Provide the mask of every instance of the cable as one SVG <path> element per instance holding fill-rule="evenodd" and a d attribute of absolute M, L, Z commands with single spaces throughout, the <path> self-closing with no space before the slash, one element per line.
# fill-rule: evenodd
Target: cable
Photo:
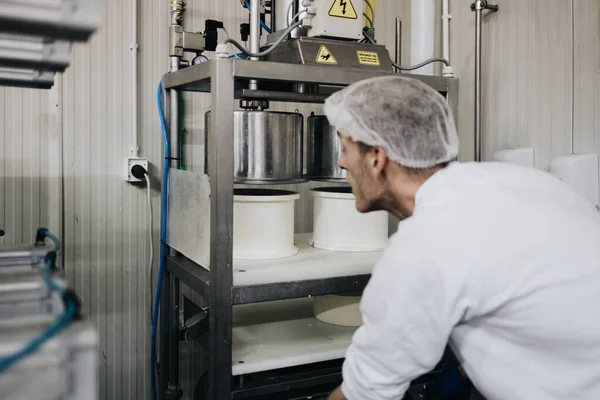
<path fill-rule="evenodd" d="M 244 48 L 240 43 L 235 40 L 231 38 L 227 39 L 225 43 L 231 43 L 238 48 L 241 52 L 250 57 L 261 57 L 265 56 L 269 54 L 285 40 L 288 34 L 298 26 L 302 25 L 302 21 L 298 21 L 284 31 L 283 33 L 277 41 L 273 43 L 273 45 L 266 50 L 262 52 L 258 53 L 253 53 Z"/>
<path fill-rule="evenodd" d="M 40 234 L 51 239 L 54 242 L 55 246 L 54 252 L 58 252 L 60 249 L 60 240 L 46 228 L 40 228 L 38 231 Z"/>
<path fill-rule="evenodd" d="M 43 278 L 46 284 L 52 291 L 57 293 L 63 296 L 65 289 L 57 284 L 51 276 L 51 272 L 54 266 L 54 260 L 47 257 L 46 265 L 44 269 L 44 274 Z"/>
<path fill-rule="evenodd" d="M 373 20 L 365 13 L 363 13 L 363 15 L 368 22 L 369 22 L 371 30 L 373 27 Z"/>
<path fill-rule="evenodd" d="M 79 305 L 71 298 L 65 297 L 65 289 L 57 284 L 53 279 L 50 272 L 55 268 L 56 252 L 60 247 L 60 243 L 57 237 L 51 233 L 45 228 L 39 228 L 38 234 L 48 237 L 54 242 L 56 251 L 47 253 L 44 271 L 44 281 L 52 291 L 58 293 L 66 302 L 67 307 L 65 313 L 40 335 L 32 340 L 21 349 L 7 356 L 0 357 L 0 374 L 22 359 L 36 352 L 42 345 L 62 331 L 72 320 L 77 314 L 79 310 Z"/>
<path fill-rule="evenodd" d="M 288 6 L 285 14 L 286 22 L 286 27 L 288 27 L 290 26 L 290 22 L 289 17 L 290 13 L 295 2 L 291 0 Z"/>
<path fill-rule="evenodd" d="M 20 350 L 8 356 L 0 358 L 0 374 L 20 360 L 35 352 L 46 342 L 63 330 L 71 321 L 77 313 L 77 305 L 73 302 L 68 302 L 66 312 L 45 331 L 38 337 L 34 339 L 27 345 Z"/>
<path fill-rule="evenodd" d="M 261 20 L 260 19 L 260 24 L 265 31 L 269 34 L 273 33 L 272 32 L 272 30 Z M 249 2 L 246 1 L 245 4 L 245 9 L 246 7 L 249 11 L 250 10 L 250 6 Z"/>
<path fill-rule="evenodd" d="M 364 29 L 363 31 L 363 35 L 367 41 L 368 41 L 372 44 L 376 44 L 376 42 Z"/>
<path fill-rule="evenodd" d="M 367 5 L 371 12 L 372 20 L 371 19 L 367 17 L 369 20 L 371 24 L 370 28 L 374 28 L 374 22 L 373 24 L 375 17 L 375 12 L 369 0 L 365 0 L 366 5 Z"/>
<path fill-rule="evenodd" d="M 163 92 L 162 82 L 160 82 L 157 89 L 157 103 L 163 135 L 165 158 L 164 156 L 163 176 L 161 200 L 161 244 L 159 268 L 157 282 L 157 289 L 155 298 L 152 324 L 151 343 L 151 385 L 152 399 L 157 400 L 156 379 L 156 341 L 157 325 L 160 302 L 162 282 L 164 269 L 164 264 L 166 252 L 166 226 L 167 204 L 167 190 L 169 174 L 169 169 L 170 149 L 168 135 L 162 103 L 162 90 Z"/>
<path fill-rule="evenodd" d="M 231 44 L 230 42 L 230 46 L 234 54 L 230 55 L 229 58 L 233 58 L 234 57 L 239 59 L 239 55 L 235 53 L 235 48 Z M 229 33 L 225 27 L 224 26 L 220 29 L 223 29 L 224 32 L 227 36 L 227 38 L 231 38 L 230 34 Z M 242 54 L 244 53 L 240 53 L 238 54 Z M 181 156 L 181 153 L 180 154 Z"/>
<path fill-rule="evenodd" d="M 292 17 L 292 23 L 303 13 L 307 13 L 307 9 L 302 9 L 304 10 L 301 10 Z M 290 21 L 286 19 L 287 28 L 288 27 L 290 26 Z M 293 2 L 292 3 L 293 5 Z"/>
<path fill-rule="evenodd" d="M 399 65 L 392 61 L 392 65 L 399 70 L 410 71 L 418 69 L 424 66 L 434 62 L 441 62 L 445 64 L 446 66 L 450 66 L 450 65 L 449 61 L 443 58 L 432 58 L 430 59 L 422 62 L 413 66 L 407 66 L 409 67 Z"/>
<path fill-rule="evenodd" d="M 150 288 L 149 292 L 150 296 L 150 305 L 152 304 L 153 296 L 153 287 L 152 283 L 153 271 L 154 254 L 153 237 L 153 217 L 151 197 L 151 188 L 150 179 L 147 173 L 143 175 L 147 184 L 147 199 L 149 211 L 149 241 L 150 249 L 149 272 L 150 276 L 149 283 Z M 150 318 L 152 322 L 152 307 L 150 307 Z"/>

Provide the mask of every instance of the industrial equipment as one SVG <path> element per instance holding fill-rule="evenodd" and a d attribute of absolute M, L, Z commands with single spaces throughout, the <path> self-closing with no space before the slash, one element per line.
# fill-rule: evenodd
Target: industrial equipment
<path fill-rule="evenodd" d="M 204 55 L 200 38 L 188 40 L 181 26 L 185 9 L 183 1 L 171 0 L 170 73 L 163 76 L 157 95 L 165 146 L 165 159 L 162 213 L 162 249 L 154 316 L 151 364 L 153 379 L 160 359 L 158 381 L 152 380 L 154 398 L 178 399 L 183 395 L 179 382 L 179 340 L 192 341 L 203 350 L 207 372 L 198 377 L 194 399 L 265 398 L 322 398 L 341 381 L 341 362 L 355 328 L 327 325 L 315 318 L 311 296 L 362 292 L 386 238 L 387 220 L 378 221 L 384 235 L 371 238 L 379 242 L 368 251 L 356 252 L 325 250 L 312 245 L 313 235 L 297 234 L 292 244 L 286 228 L 283 258 L 263 257 L 238 256 L 239 234 L 261 236 L 272 219 L 256 218 L 240 231 L 240 212 L 253 213 L 250 209 L 240 210 L 237 183 L 257 185 L 288 184 L 311 180 L 345 184 L 345 173 L 337 167 L 339 148 L 335 127 L 330 127 L 323 116 L 307 115 L 307 139 L 303 139 L 303 116 L 298 113 L 278 113 L 270 111 L 271 101 L 320 104 L 333 92 L 361 80 L 416 68 L 432 62 L 449 62 L 443 59 L 425 60 L 416 66 L 406 67 L 393 63 L 386 48 L 375 41 L 375 0 L 241 0 L 241 5 L 249 9 L 250 22 L 241 26 L 242 41 L 248 40 L 248 49 L 231 37 L 215 46 L 215 57 Z M 181 170 L 179 110 L 181 91 L 210 93 L 211 105 L 205 120 L 205 172 L 200 173 Z M 458 102 L 458 82 L 447 68 L 444 77 L 413 75 L 445 96 L 456 117 Z M 179 324 L 181 282 L 203 297 L 204 303 L 197 306 L 185 296 L 183 324 Z M 287 228 L 301 215 L 289 208 L 276 219 Z M 288 207 L 298 196 L 289 192 Z M 265 45 L 261 46 L 260 32 L 266 32 Z M 186 53 L 193 53 L 193 61 L 182 59 Z M 231 45 L 237 47 L 241 53 L 231 54 Z M 426 376 L 418 382 L 426 382 L 432 376 Z M 161 354 L 157 355 L 157 335 Z M 157 324 L 160 310 L 160 336 Z M 223 27 L 217 20 L 212 26 Z M 302 150 L 306 144 L 306 161 Z"/>
<path fill-rule="evenodd" d="M 315 115 L 312 113 L 307 119 L 307 178 L 311 180 L 333 181 L 334 182 L 338 181 L 342 182 L 346 181 L 346 171 L 342 169 L 338 166 L 338 161 L 342 151 L 342 147 L 335 127 L 330 125 L 325 115 Z"/>
<path fill-rule="evenodd" d="M 0 85 L 29 87 L 47 89 L 54 85 L 54 73 L 63 71 L 68 67 L 72 41 L 85 42 L 97 28 L 100 20 L 99 0 L 41 0 L 33 1 L 9 0 L 0 2 Z"/>
<path fill-rule="evenodd" d="M 80 303 L 74 292 L 69 289 L 55 263 L 59 240 L 42 228 L 37 232 L 35 245 L 0 246 L 0 397 L 15 399 L 34 399 L 51 398 L 95 400 L 98 396 L 97 373 L 97 336 L 94 329 L 79 316 Z M 57 243 L 53 248 L 45 243 L 45 237 L 51 237 Z"/>

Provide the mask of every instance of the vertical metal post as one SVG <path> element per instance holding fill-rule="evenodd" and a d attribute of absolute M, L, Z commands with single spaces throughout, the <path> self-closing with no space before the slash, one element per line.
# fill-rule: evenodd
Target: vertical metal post
<path fill-rule="evenodd" d="M 163 276 L 161 292 L 160 315 L 160 361 L 158 393 L 159 399 L 163 399 L 168 386 L 169 376 L 169 359 L 170 347 L 169 349 L 170 341 L 169 329 L 171 318 L 171 308 L 170 304 L 171 296 L 171 292 L 170 273 L 165 270 Z"/>
<path fill-rule="evenodd" d="M 481 111 L 482 107 L 481 100 L 482 68 L 482 14 L 485 9 L 495 12 L 499 9 L 497 5 L 490 5 L 487 1 L 481 0 L 476 0 L 471 6 L 471 10 L 475 12 L 476 21 L 475 22 L 475 142 L 474 155 L 475 161 L 481 161 L 482 147 L 482 124 Z"/>
<path fill-rule="evenodd" d="M 171 286 L 169 303 L 170 307 L 169 334 L 169 388 L 171 392 L 175 391 L 176 392 L 179 387 L 179 340 L 178 336 L 179 328 L 179 317 L 178 313 L 179 305 L 179 280 L 174 276 L 170 276 L 170 283 Z M 176 394 L 174 398 L 180 398 Z"/>
<path fill-rule="evenodd" d="M 481 33 L 482 27 L 482 11 L 483 9 L 476 6 L 475 15 L 476 20 L 475 25 L 475 105 L 475 142 L 474 157 L 477 162 L 481 161 L 481 153 L 482 149 L 481 138 L 481 73 L 482 59 L 481 61 L 482 43 Z M 481 3 L 481 1 L 477 1 L 476 4 Z"/>
<path fill-rule="evenodd" d="M 458 122 L 458 116 L 459 94 L 459 88 L 458 79 L 449 80 L 448 85 L 446 97 L 448 103 L 454 119 L 456 128 L 459 129 Z"/>
<path fill-rule="evenodd" d="M 401 65 L 402 40 L 402 20 L 400 17 L 396 17 L 395 32 L 395 62 L 397 65 Z M 396 72 L 399 73 L 402 71 L 400 69 L 396 68 Z"/>
<path fill-rule="evenodd" d="M 250 50 L 253 53 L 259 53 L 260 51 L 260 0 L 250 0 L 250 34 L 249 38 Z M 256 80 L 250 80 L 249 89 L 255 90 L 258 88 Z M 258 60 L 258 57 L 251 57 L 250 60 Z"/>
<path fill-rule="evenodd" d="M 169 339 L 170 303 L 170 292 L 171 288 L 170 281 L 170 273 L 164 269 L 161 289 L 161 299 L 159 313 L 160 322 L 159 337 L 159 370 L 158 395 L 159 399 L 164 399 L 164 394 L 168 386 L 169 372 L 169 367 L 168 363 L 169 355 Z M 168 122 L 171 117 L 171 90 L 165 90 L 163 108 L 165 111 L 165 117 Z"/>
<path fill-rule="evenodd" d="M 209 399 L 230 399 L 232 356 L 231 352 L 232 338 L 232 241 L 233 217 L 233 173 L 234 169 L 233 146 L 233 112 L 234 92 L 233 61 L 228 59 L 218 59 L 213 62 L 211 73 L 211 136 L 208 149 L 210 186 L 211 191 L 210 202 L 211 217 L 210 222 L 210 290 L 209 299 L 210 303 L 209 328 Z"/>

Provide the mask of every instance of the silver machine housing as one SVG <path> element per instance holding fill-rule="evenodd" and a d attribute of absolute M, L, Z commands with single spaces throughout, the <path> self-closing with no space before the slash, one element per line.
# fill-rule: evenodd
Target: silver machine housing
<path fill-rule="evenodd" d="M 263 184 L 299 182 L 303 182 L 303 116 L 298 113 L 260 111 L 248 110 L 234 111 L 234 183 Z M 207 111 L 205 120 L 206 138 L 210 141 L 211 111 Z M 209 148 L 208 142 L 205 148 Z"/>
<path fill-rule="evenodd" d="M 342 147 L 335 127 L 330 125 L 325 115 L 314 115 L 314 113 L 307 118 L 307 171 L 306 178 L 310 180 L 315 180 L 341 182 L 345 182 L 347 178 L 345 170 L 341 169 L 338 165 L 338 161 L 341 155 Z"/>

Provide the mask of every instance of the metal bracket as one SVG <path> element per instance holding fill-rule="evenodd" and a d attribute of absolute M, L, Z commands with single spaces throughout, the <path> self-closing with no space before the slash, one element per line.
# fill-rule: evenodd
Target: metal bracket
<path fill-rule="evenodd" d="M 205 39 L 202 33 L 185 32 L 181 26 L 177 25 L 169 25 L 169 56 L 173 56 L 182 57 L 184 52 L 200 52 L 205 50 Z"/>
<path fill-rule="evenodd" d="M 188 339 L 195 339 L 199 337 L 204 333 L 208 332 L 209 326 L 209 307 L 203 309 L 196 315 L 185 321 L 185 325 L 184 329 L 180 332 L 181 336 L 186 335 Z M 182 337 L 180 340 L 184 338 Z"/>
<path fill-rule="evenodd" d="M 499 6 L 497 5 L 491 5 L 485 0 L 478 0 L 471 4 L 471 10 L 474 11 L 485 10 L 489 10 L 493 12 L 497 12 L 499 10 Z"/>

